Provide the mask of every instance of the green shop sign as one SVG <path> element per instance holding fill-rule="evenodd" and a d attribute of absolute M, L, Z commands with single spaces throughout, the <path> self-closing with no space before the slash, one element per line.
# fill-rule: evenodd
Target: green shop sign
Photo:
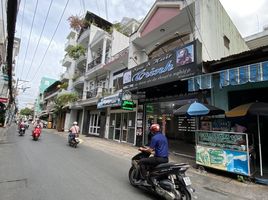
<path fill-rule="evenodd" d="M 121 108 L 124 110 L 131 110 L 132 111 L 134 109 L 135 105 L 136 104 L 132 101 L 127 100 L 123 100 L 122 103 Z"/>

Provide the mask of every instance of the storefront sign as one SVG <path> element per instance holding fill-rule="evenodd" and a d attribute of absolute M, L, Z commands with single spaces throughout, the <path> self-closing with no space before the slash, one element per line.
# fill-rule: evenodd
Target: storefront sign
<path fill-rule="evenodd" d="M 124 73 L 123 78 L 123 88 L 126 89 L 144 88 L 162 84 L 190 77 L 198 74 L 201 72 L 200 61 L 201 45 L 197 40 L 182 47 L 178 48 L 166 53 L 159 57 L 151 60 L 140 65 Z"/>
<path fill-rule="evenodd" d="M 0 98 L 0 102 L 3 103 L 7 103 L 8 102 L 8 98 Z"/>
<path fill-rule="evenodd" d="M 133 109 L 135 105 L 133 101 L 123 100 L 122 102 L 122 106 L 121 106 L 123 110 L 133 110 Z"/>
<path fill-rule="evenodd" d="M 197 145 L 196 148 L 196 163 L 202 165 L 226 171 L 245 175 L 249 175 L 248 160 L 247 152 L 242 152 L 230 150 L 216 148 L 210 147 L 206 147 Z"/>
<path fill-rule="evenodd" d="M 217 132 L 201 131 L 203 132 L 198 132 L 196 133 L 197 139 L 197 144 L 206 146 L 223 148 L 233 150 L 246 151 L 246 135 L 244 134 L 235 133 L 223 132 Z"/>
<path fill-rule="evenodd" d="M 101 98 L 99 100 L 97 104 L 97 108 L 99 109 L 109 107 L 120 107 L 122 102 L 121 97 L 122 94 L 120 93 L 118 94 L 109 96 Z"/>

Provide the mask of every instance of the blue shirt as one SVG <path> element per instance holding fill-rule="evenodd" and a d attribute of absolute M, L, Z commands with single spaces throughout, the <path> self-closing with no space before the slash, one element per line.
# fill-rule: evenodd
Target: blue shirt
<path fill-rule="evenodd" d="M 150 148 L 154 149 L 155 153 L 155 157 L 162 157 L 167 158 L 168 156 L 168 142 L 166 136 L 161 133 L 162 132 L 157 132 L 152 138 L 150 146 Z"/>

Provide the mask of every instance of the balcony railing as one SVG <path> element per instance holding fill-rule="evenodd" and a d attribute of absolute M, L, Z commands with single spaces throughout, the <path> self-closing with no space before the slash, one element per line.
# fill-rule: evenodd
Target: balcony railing
<path fill-rule="evenodd" d="M 97 97 L 99 98 L 105 96 L 110 95 L 111 93 L 111 91 L 109 89 L 101 87 L 98 87 L 96 88 L 86 92 L 86 99 L 89 99 Z"/>
<path fill-rule="evenodd" d="M 126 48 L 122 50 L 114 55 L 107 59 L 106 63 L 108 64 L 115 61 L 116 60 L 123 56 L 127 55 L 129 51 L 129 47 L 126 47 Z"/>
<path fill-rule="evenodd" d="M 100 56 L 98 57 L 88 64 L 87 71 L 91 70 L 93 68 L 101 63 L 101 58 L 103 57 Z"/>

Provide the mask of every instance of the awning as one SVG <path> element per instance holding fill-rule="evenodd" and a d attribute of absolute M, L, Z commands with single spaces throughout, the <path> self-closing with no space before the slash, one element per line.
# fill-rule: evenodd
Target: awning
<path fill-rule="evenodd" d="M 267 81 L 268 79 L 268 61 L 264 61 L 266 62 L 255 63 L 250 65 L 242 66 L 236 68 L 225 70 L 220 72 L 220 87 L 222 87 L 230 85 L 239 85 L 244 84 L 250 82 L 256 82 Z"/>

